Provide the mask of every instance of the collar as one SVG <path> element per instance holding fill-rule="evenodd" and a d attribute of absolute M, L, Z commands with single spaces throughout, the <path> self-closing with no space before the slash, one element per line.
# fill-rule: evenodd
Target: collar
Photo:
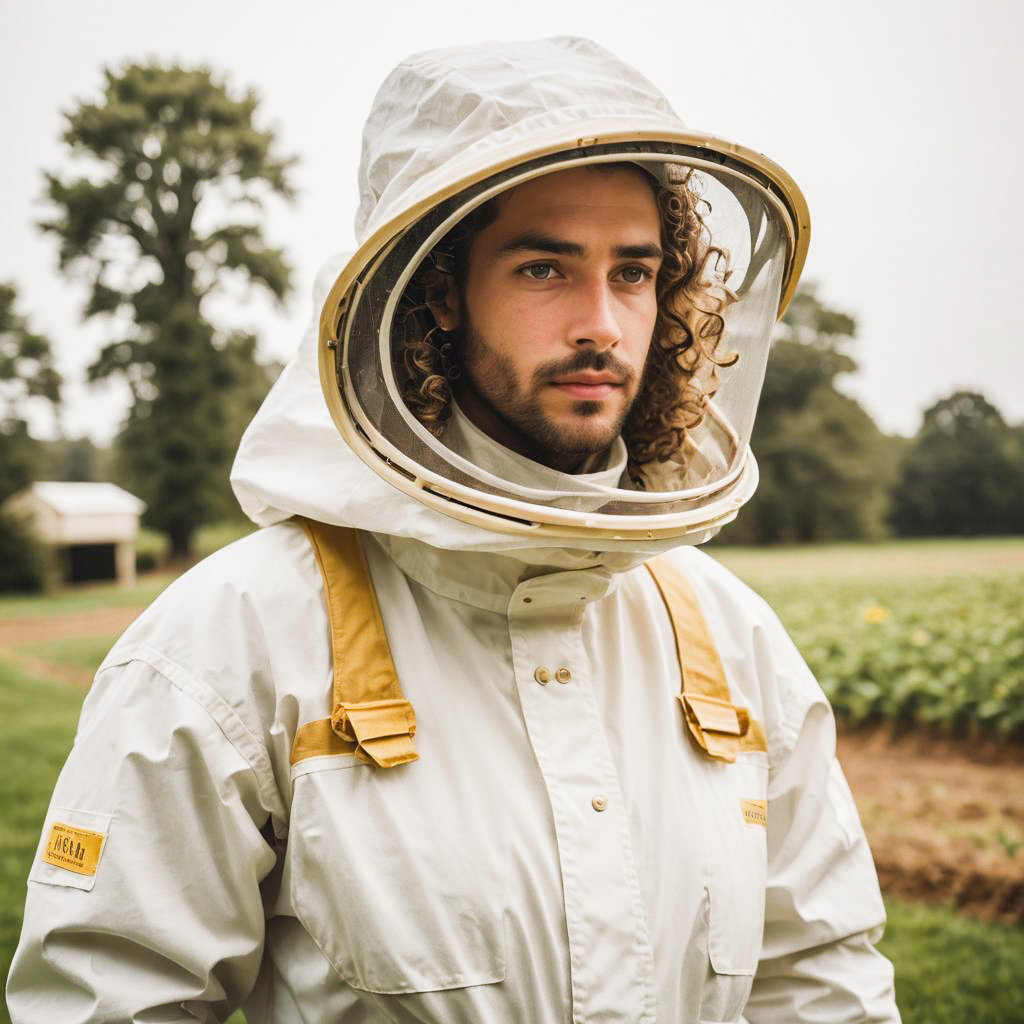
<path fill-rule="evenodd" d="M 384 534 L 371 534 L 371 538 L 405 575 L 439 596 L 488 611 L 505 614 L 522 604 L 523 595 L 531 596 L 532 610 L 539 614 L 553 615 L 561 612 L 572 615 L 581 613 L 585 605 L 613 593 L 618 587 L 622 573 L 645 560 L 633 553 L 615 554 L 559 548 L 520 549 L 507 553 L 441 550 L 413 538 Z"/>
<path fill-rule="evenodd" d="M 441 550 L 412 538 L 376 533 L 372 537 L 406 575 L 440 596 L 504 614 L 528 592 L 533 595 L 530 603 L 550 614 L 560 607 L 574 610 L 617 589 L 619 574 L 644 560 L 634 552 L 612 553 L 551 547 L 495 552 Z M 625 474 L 628 452 L 620 436 L 612 444 L 600 469 L 586 474 L 569 475 L 542 465 L 508 449 L 485 434 L 454 404 L 442 438 L 447 447 L 482 469 L 519 486 L 556 491 L 578 491 L 591 485 L 618 487 Z"/>

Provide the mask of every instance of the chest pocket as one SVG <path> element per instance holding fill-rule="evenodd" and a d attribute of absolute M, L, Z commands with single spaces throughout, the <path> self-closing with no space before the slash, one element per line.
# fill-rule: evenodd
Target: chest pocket
<path fill-rule="evenodd" d="M 460 807 L 442 790 L 417 778 L 429 769 L 417 765 L 398 773 L 380 771 L 349 757 L 337 755 L 300 763 L 294 781 L 291 825 L 288 848 L 288 887 L 295 912 L 342 979 L 357 990 L 386 994 L 424 992 L 501 982 L 505 975 L 503 854 L 499 829 L 488 833 L 473 808 Z"/>
<path fill-rule="evenodd" d="M 706 761 L 700 778 L 701 798 L 698 809 L 705 850 L 708 915 L 708 956 L 711 968 L 702 987 L 699 1019 L 702 1024 L 740 1021 L 748 1000 L 759 961 L 763 937 L 767 841 L 766 815 L 765 811 L 768 770 L 765 754 L 739 754 L 735 763 L 724 765 Z"/>
<path fill-rule="evenodd" d="M 768 777 L 767 762 L 755 756 L 741 755 L 735 764 L 715 770 L 715 766 L 708 766 L 717 778 L 710 784 L 717 798 L 704 804 L 707 866 L 709 885 L 709 955 L 714 972 L 721 975 L 753 975 L 757 969 L 763 937 L 767 850 L 767 815 L 766 796 Z"/>

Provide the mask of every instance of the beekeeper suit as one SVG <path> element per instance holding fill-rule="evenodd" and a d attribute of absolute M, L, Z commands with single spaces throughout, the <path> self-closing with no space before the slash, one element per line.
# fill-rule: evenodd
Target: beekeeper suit
<path fill-rule="evenodd" d="M 773 321 L 795 286 L 807 244 L 806 208 L 790 178 L 766 158 L 685 128 L 647 79 L 584 39 L 439 50 L 408 59 L 383 84 L 364 132 L 356 254 L 331 262 L 317 281 L 314 323 L 242 441 L 232 478 L 244 510 L 264 529 L 210 557 L 169 588 L 120 640 L 100 668 L 44 824 L 8 994 L 14 1021 L 221 1020 L 240 1004 L 251 1021 L 819 1022 L 897 1021 L 890 964 L 872 949 L 885 919 L 870 853 L 835 755 L 834 724 L 825 698 L 771 611 L 695 546 L 735 515 L 757 482 L 748 440 Z M 434 316 L 438 299 L 403 308 L 419 275 L 451 272 L 453 230 L 494 198 L 551 175 L 603 163 L 661 190 L 681 181 L 703 203 L 701 271 L 691 282 L 718 328 L 677 351 L 695 399 L 673 449 L 642 459 L 619 438 L 585 473 L 559 472 L 496 442 L 453 399 L 433 422 L 416 411 L 401 322 Z"/>

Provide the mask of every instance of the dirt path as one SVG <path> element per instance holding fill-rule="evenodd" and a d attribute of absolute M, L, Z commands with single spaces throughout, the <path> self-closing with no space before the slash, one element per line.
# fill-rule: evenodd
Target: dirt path
<path fill-rule="evenodd" d="M 1024 749 L 1000 747 L 990 743 L 964 741 L 955 743 L 912 736 L 894 740 L 885 732 L 841 736 L 839 753 L 873 850 L 883 890 L 892 896 L 950 904 L 977 917 L 1024 923 Z"/>
<path fill-rule="evenodd" d="M 19 649 L 69 637 L 118 636 L 144 610 L 139 607 L 115 607 L 88 610 L 47 617 L 0 621 L 0 656 L 16 664 L 30 674 L 83 686 L 90 685 L 93 672 L 84 668 L 53 661 Z"/>
<path fill-rule="evenodd" d="M 113 607 L 94 609 L 45 617 L 0 621 L 0 649 L 37 644 L 66 637 L 114 635 L 123 631 L 142 611 L 142 607 Z"/>

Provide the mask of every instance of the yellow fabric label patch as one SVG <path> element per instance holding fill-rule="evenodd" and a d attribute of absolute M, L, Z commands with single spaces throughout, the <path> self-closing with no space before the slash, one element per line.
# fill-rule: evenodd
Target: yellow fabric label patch
<path fill-rule="evenodd" d="M 83 875 L 90 876 L 95 875 L 100 853 L 105 837 L 103 833 L 80 829 L 56 821 L 51 828 L 42 857 L 43 862 Z"/>
<path fill-rule="evenodd" d="M 740 799 L 743 818 L 746 824 L 759 826 L 763 827 L 767 827 L 767 804 L 765 800 Z"/>

